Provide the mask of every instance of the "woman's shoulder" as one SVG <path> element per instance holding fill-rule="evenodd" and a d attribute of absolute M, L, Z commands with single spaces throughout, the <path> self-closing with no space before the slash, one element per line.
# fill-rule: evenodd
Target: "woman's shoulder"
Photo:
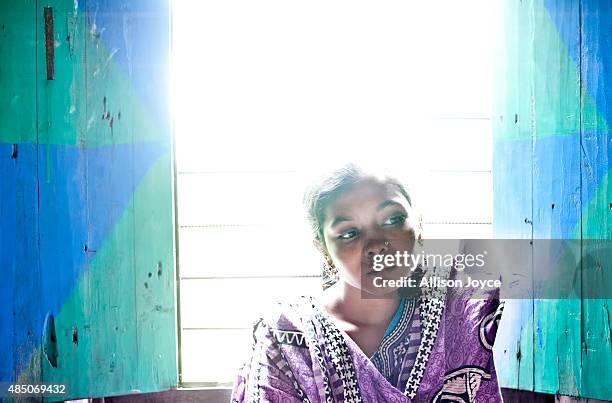
<path fill-rule="evenodd" d="M 500 300 L 500 287 L 485 276 L 451 269 L 425 274 L 437 279 L 442 279 L 437 283 L 430 279 L 429 285 L 436 284 L 440 287 L 421 288 L 421 297 L 427 302 L 426 307 L 433 306 L 432 310 L 439 315 L 443 315 L 446 321 L 450 320 L 457 322 L 452 326 L 472 326 L 487 317 L 500 318 L 503 304 Z"/>
<path fill-rule="evenodd" d="M 313 317 L 321 313 L 322 307 L 319 297 L 315 295 L 301 295 L 275 301 L 264 308 L 255 324 L 255 327 L 263 327 L 274 330 L 295 331 L 303 331 L 307 322 L 311 321 Z"/>
<path fill-rule="evenodd" d="M 481 304 L 498 304 L 500 299 L 501 282 L 497 279 L 492 278 L 490 273 L 469 273 L 462 271 L 452 270 L 449 279 L 454 280 L 447 289 L 446 296 L 447 301 L 457 301 L 465 303 L 472 303 L 477 302 Z"/>
<path fill-rule="evenodd" d="M 453 276 L 454 279 L 462 281 L 454 286 L 447 288 L 444 311 L 444 319 L 449 329 L 453 329 L 464 335 L 472 334 L 479 339 L 483 347 L 487 350 L 491 350 L 494 342 L 503 311 L 504 303 L 500 298 L 500 288 L 497 284 L 492 282 L 486 283 L 489 279 L 482 275 L 472 275 L 468 273 L 460 272 Z M 478 281 L 486 281 L 484 283 Z"/>

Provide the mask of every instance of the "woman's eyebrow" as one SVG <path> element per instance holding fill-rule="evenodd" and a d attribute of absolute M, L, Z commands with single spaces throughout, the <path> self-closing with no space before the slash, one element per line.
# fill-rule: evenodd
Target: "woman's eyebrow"
<path fill-rule="evenodd" d="M 334 228 L 333 227 L 345 221 L 349 221 L 352 219 L 349 217 L 339 215 L 341 216 L 336 216 L 332 222 L 330 223 L 330 227 Z"/>
<path fill-rule="evenodd" d="M 390 205 L 396 206 L 403 207 L 402 204 L 396 201 L 388 199 L 383 202 L 377 207 L 377 211 L 379 211 Z"/>

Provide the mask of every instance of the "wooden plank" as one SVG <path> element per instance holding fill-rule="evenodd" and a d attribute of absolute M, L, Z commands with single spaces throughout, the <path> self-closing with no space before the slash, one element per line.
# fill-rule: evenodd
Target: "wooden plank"
<path fill-rule="evenodd" d="M 533 1 L 530 18 L 533 22 L 532 53 L 528 56 L 534 70 L 532 93 L 529 103 L 532 107 L 533 145 L 533 204 L 534 276 L 538 288 L 547 286 L 553 296 L 557 294 L 562 282 L 567 277 L 580 280 L 580 274 L 574 265 L 563 265 L 560 261 L 551 266 L 551 259 L 557 252 L 555 243 L 537 241 L 552 239 L 569 239 L 577 236 L 572 232 L 579 220 L 581 209 L 579 199 L 580 179 L 580 111 L 579 69 L 570 55 L 578 53 L 579 35 L 579 3 L 572 1 L 563 1 L 548 9 L 543 1 Z M 580 302 L 578 298 L 570 300 L 564 295 L 556 299 L 536 299 L 534 303 L 533 355 L 534 369 L 534 390 L 538 392 L 578 395 L 580 382 Z M 580 290 L 580 283 L 574 285 Z"/>
<path fill-rule="evenodd" d="M 125 52 L 130 43 L 116 44 L 108 40 L 122 32 L 110 32 L 118 27 L 111 25 L 115 19 L 131 18 L 127 10 L 114 10 L 114 2 L 88 1 L 85 5 L 84 14 L 87 22 L 86 59 L 86 105 L 87 127 L 85 138 L 86 147 L 93 149 L 99 147 L 100 154 L 92 154 L 88 159 L 86 180 L 88 185 L 87 204 L 88 226 L 88 276 L 84 278 L 82 303 L 90 308 L 90 324 L 89 365 L 86 383 L 90 396 L 98 396 L 124 394 L 138 388 L 138 359 L 135 272 L 135 230 L 134 205 L 129 194 L 129 204 L 121 206 L 122 189 L 133 189 L 135 148 L 130 144 L 133 140 L 133 122 L 136 118 L 132 112 L 129 82 L 117 65 L 118 55 Z M 117 214 L 116 209 L 123 209 L 109 236 L 105 237 L 105 229 L 109 224 L 101 217 L 111 217 Z"/>
<path fill-rule="evenodd" d="M 130 114 L 126 122 L 122 116 L 121 121 L 126 127 L 134 145 L 134 171 L 131 178 L 135 186 L 133 197 L 134 215 L 133 253 L 134 257 L 133 289 L 136 312 L 136 332 L 137 360 L 134 364 L 135 375 L 131 383 L 140 391 L 145 392 L 169 389 L 178 384 L 177 352 L 176 295 L 174 244 L 175 224 L 174 220 L 173 165 L 171 150 L 170 99 L 169 89 L 170 71 L 170 1 L 164 0 L 143 2 L 116 2 L 107 10 L 112 18 L 112 26 L 106 27 L 116 32 L 119 43 L 125 44 L 124 54 L 117 54 L 123 74 L 130 82 L 130 91 L 118 88 L 116 99 L 119 103 L 126 92 L 133 94 L 128 105 L 123 99 L 122 104 Z M 117 13 L 124 14 L 121 18 L 114 17 Z"/>
<path fill-rule="evenodd" d="M 609 99 L 612 94 L 610 83 L 612 79 L 612 45 L 609 39 L 609 33 L 612 26 L 612 5 L 610 1 L 602 2 L 583 0 L 581 4 L 581 41 L 580 58 L 582 94 L 581 111 L 582 181 L 583 185 L 581 199 L 583 207 L 581 234 L 585 242 L 582 252 L 583 295 L 582 314 L 582 372 L 581 395 L 589 398 L 612 399 L 612 369 L 609 364 L 612 360 L 612 344 L 611 317 L 612 302 L 609 291 L 612 287 L 612 271 L 609 241 L 612 237 L 612 186 L 610 180 L 612 149 L 610 145 L 609 126 L 612 115 Z M 599 294 L 599 299 L 586 298 Z"/>
<path fill-rule="evenodd" d="M 140 185 L 134 196 L 135 216 L 135 290 L 137 318 L 138 374 L 137 380 L 138 388 L 143 391 L 152 391 L 168 389 L 177 385 L 178 371 L 176 353 L 177 337 L 175 279 L 173 238 L 174 234 L 172 191 L 170 154 L 166 154 L 155 163 Z"/>
<path fill-rule="evenodd" d="M 36 6 L 34 1 L 25 1 L 17 3 L 0 2 L 0 237 L 0 273 L 5 279 L 0 286 L 0 338 L 6 348 L 0 349 L 0 381 L 10 382 L 37 383 L 41 381 L 39 340 L 42 336 L 42 324 L 40 320 L 40 294 L 32 290 L 40 290 L 41 282 L 39 269 L 37 188 L 36 105 Z"/>
<path fill-rule="evenodd" d="M 108 402 L 115 403 L 130 403 L 134 402 L 153 403 L 179 402 L 184 403 L 214 403 L 230 401 L 231 391 L 231 387 L 219 388 L 194 388 L 185 389 L 175 389 L 163 392 L 134 395 L 121 396 L 105 398 L 104 403 Z M 95 399 L 90 403 L 101 403 Z"/>
<path fill-rule="evenodd" d="M 39 146 L 38 151 L 38 169 L 40 196 L 40 235 L 42 287 L 40 291 L 42 299 L 42 318 L 53 316 L 57 362 L 49 360 L 49 354 L 43 351 L 41 362 L 43 378 L 45 382 L 66 384 L 70 397 L 86 394 L 88 385 L 83 374 L 88 373 L 89 356 L 86 352 L 87 339 L 83 320 L 85 307 L 82 302 L 67 298 L 82 274 L 86 257 L 86 212 L 84 208 L 86 193 L 86 151 L 82 148 L 75 148 L 76 140 L 85 130 L 84 98 L 85 90 L 85 55 L 84 50 L 85 24 L 74 4 L 64 1 L 51 1 L 37 4 L 38 23 L 36 27 L 39 36 L 37 90 Z M 45 46 L 48 42 L 54 46 L 53 61 Z M 53 79 L 48 78 L 47 69 L 48 65 L 53 65 Z M 50 334 L 43 334 L 43 345 L 49 342 Z"/>
<path fill-rule="evenodd" d="M 35 95 L 36 87 L 36 42 L 37 38 L 35 29 L 36 23 L 35 0 L 25 0 L 16 5 L 5 2 L 0 3 L 0 51 L 2 55 L 0 89 L 2 95 L 0 99 L 0 143 L 9 144 L 25 142 L 36 143 L 36 123 L 35 119 L 36 109 Z"/>
<path fill-rule="evenodd" d="M 532 135 L 531 124 L 533 112 L 529 106 L 533 84 L 533 67 L 528 58 L 532 51 L 529 47 L 527 39 L 534 28 L 531 17 L 531 4 L 527 2 L 505 1 L 501 11 L 503 16 L 503 49 L 498 58 L 499 61 L 493 122 L 494 145 L 493 166 L 493 221 L 495 237 L 503 239 L 531 239 L 533 218 L 532 201 L 533 197 L 532 184 Z M 533 300 L 508 300 L 495 343 L 495 355 L 500 382 L 501 387 L 530 390 L 533 386 Z M 530 256 L 533 250 L 527 250 L 523 252 Z"/>

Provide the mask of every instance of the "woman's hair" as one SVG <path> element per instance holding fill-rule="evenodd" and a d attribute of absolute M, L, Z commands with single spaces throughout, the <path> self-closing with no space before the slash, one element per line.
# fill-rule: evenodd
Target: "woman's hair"
<path fill-rule="evenodd" d="M 322 227 L 325 217 L 326 208 L 340 195 L 348 190 L 362 179 L 373 176 L 380 177 L 387 183 L 397 187 L 399 191 L 406 199 L 412 207 L 412 200 L 405 186 L 399 181 L 382 170 L 367 170 L 353 163 L 349 163 L 342 166 L 325 175 L 320 179 L 306 191 L 303 201 L 306 209 L 308 221 L 312 231 L 313 237 L 325 246 Z"/>

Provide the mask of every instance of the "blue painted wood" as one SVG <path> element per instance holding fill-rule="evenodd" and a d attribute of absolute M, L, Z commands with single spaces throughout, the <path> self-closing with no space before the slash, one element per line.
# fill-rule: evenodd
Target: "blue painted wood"
<path fill-rule="evenodd" d="M 168 106 L 169 2 L 165 0 L 142 2 L 50 0 L 44 3 L 32 1 L 0 3 L 0 12 L 0 158 L 0 273 L 8 280 L 0 284 L 0 314 L 7 319 L 0 322 L 0 337 L 13 347 L 0 350 L 0 381 L 49 382 L 68 383 L 70 392 L 62 398 L 129 393 L 137 389 L 152 391 L 177 386 L 174 290 L 171 143 Z M 45 6 L 53 9 L 54 78 L 47 81 L 44 41 L 46 33 L 43 16 Z M 154 271 L 157 280 L 143 298 L 143 277 Z"/>
<path fill-rule="evenodd" d="M 525 194 L 532 207 L 533 239 L 608 239 L 612 234 L 612 192 L 608 184 L 611 151 L 608 124 L 611 115 L 609 82 L 612 69 L 612 42 L 609 35 L 612 24 L 612 1 L 571 0 L 506 2 L 506 38 L 508 42 L 499 76 L 498 100 L 507 107 L 498 108 L 495 122 L 494 169 L 494 226 L 496 235 L 502 237 L 526 235 L 507 206 L 516 207 L 517 212 L 528 212 L 525 200 L 516 200 L 516 194 Z M 612 376 L 608 364 L 612 358 L 612 338 L 608 313 L 611 300 L 588 300 L 593 291 L 612 289 L 612 271 L 603 262 L 612 261 L 610 257 L 583 241 L 578 264 L 568 268 L 564 278 L 572 280 L 577 296 L 572 300 L 535 300 L 530 319 L 528 304 L 515 302 L 506 309 L 495 352 L 503 361 L 513 358 L 507 353 L 513 346 L 532 345 L 534 349 L 529 356 L 520 355 L 521 359 L 533 361 L 533 386 L 524 378 L 520 366 L 514 363 L 499 370 L 503 386 L 601 399 L 612 399 L 609 380 Z M 546 286 L 555 287 L 562 278 L 559 273 L 545 273 L 538 262 L 551 251 L 538 247 L 536 241 L 534 249 L 534 276 L 553 279 Z M 514 105 L 516 129 L 501 122 L 514 112 L 507 105 Z M 530 155 L 531 163 L 516 158 L 517 154 Z M 525 181 L 532 185 L 531 191 L 525 188 Z"/>

